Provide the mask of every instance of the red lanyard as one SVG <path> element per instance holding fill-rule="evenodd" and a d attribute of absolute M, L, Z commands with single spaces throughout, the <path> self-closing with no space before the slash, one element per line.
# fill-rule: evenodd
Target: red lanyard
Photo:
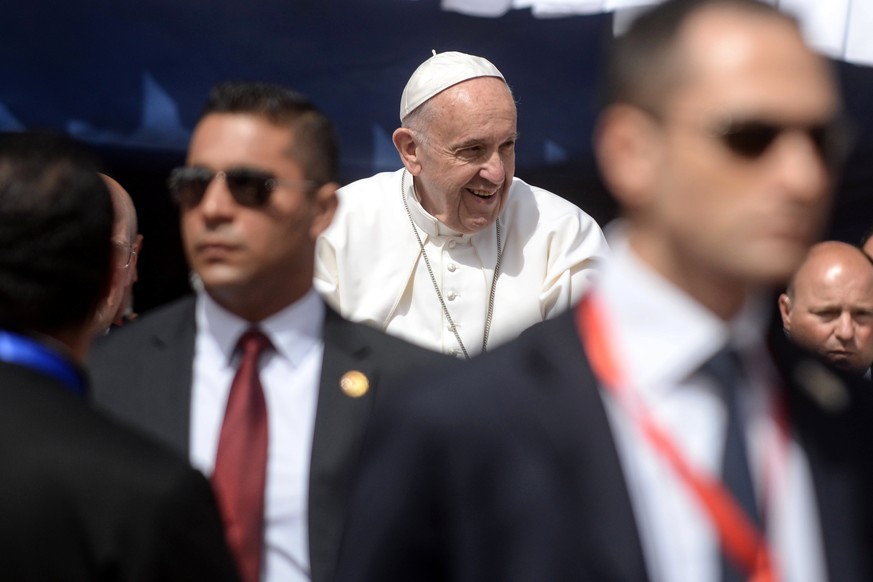
<path fill-rule="evenodd" d="M 777 578 L 765 535 L 751 521 L 722 482 L 707 475 L 698 473 L 689 465 L 672 440 L 631 397 L 607 335 L 603 311 L 590 293 L 576 308 L 576 323 L 593 371 L 599 382 L 606 387 L 635 422 L 658 454 L 666 460 L 685 484 L 694 494 L 705 509 L 712 523 L 718 532 L 720 543 L 731 560 L 747 572 L 749 582 L 776 582 Z"/>

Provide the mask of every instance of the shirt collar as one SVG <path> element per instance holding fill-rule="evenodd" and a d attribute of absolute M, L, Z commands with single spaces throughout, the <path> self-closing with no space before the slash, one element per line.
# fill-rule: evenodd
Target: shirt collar
<path fill-rule="evenodd" d="M 606 306 L 613 344 L 625 374 L 634 385 L 651 390 L 665 390 L 677 385 L 699 369 L 701 365 L 728 344 L 744 355 L 765 347 L 767 312 L 765 295 L 753 297 L 745 304 L 738 315 L 729 322 L 725 322 L 643 263 L 634 253 L 624 237 L 615 237 L 609 242 L 614 252 L 612 261 L 606 263 L 600 282 L 599 297 Z"/>
<path fill-rule="evenodd" d="M 315 291 L 311 289 L 305 296 L 275 314 L 260 322 L 253 324 L 233 314 L 222 307 L 211 298 L 207 292 L 198 292 L 196 314 L 198 329 L 204 330 L 214 341 L 228 362 L 232 362 L 235 348 L 239 338 L 246 329 L 255 325 L 269 338 L 278 354 L 288 359 L 296 368 L 309 351 L 321 343 L 325 308 L 324 304 Z"/>

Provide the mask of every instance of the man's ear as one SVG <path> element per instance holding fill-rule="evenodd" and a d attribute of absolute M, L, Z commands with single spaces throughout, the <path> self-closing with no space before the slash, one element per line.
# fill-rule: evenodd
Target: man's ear
<path fill-rule="evenodd" d="M 310 237 L 314 242 L 318 237 L 331 223 L 338 207 L 338 200 L 337 191 L 339 184 L 335 182 L 329 182 L 319 187 L 316 191 L 311 194 L 313 198 L 314 215 L 310 227 Z"/>
<path fill-rule="evenodd" d="M 421 144 L 420 144 L 412 130 L 407 128 L 401 127 L 396 130 L 393 134 L 392 139 L 404 165 L 411 175 L 416 176 L 420 173 L 421 165 L 418 151 Z"/>
<path fill-rule="evenodd" d="M 645 205 L 656 190 L 654 185 L 657 178 L 657 170 L 661 160 L 660 155 L 662 150 L 660 146 L 661 132 L 656 122 L 650 115 L 639 109 L 629 105 L 620 104 L 611 106 L 604 111 L 599 118 L 594 132 L 594 147 L 598 160 L 602 178 L 608 189 L 624 208 L 632 212 Z"/>
<path fill-rule="evenodd" d="M 783 329 L 790 334 L 791 322 L 790 314 L 791 308 L 791 302 L 790 298 L 786 293 L 782 293 L 778 299 L 779 310 L 783 321 Z"/>
<path fill-rule="evenodd" d="M 138 279 L 137 265 L 143 238 L 141 234 L 137 234 L 131 246 L 134 251 L 128 266 L 124 271 L 123 277 L 124 279 L 123 286 L 126 288 L 134 284 Z"/>

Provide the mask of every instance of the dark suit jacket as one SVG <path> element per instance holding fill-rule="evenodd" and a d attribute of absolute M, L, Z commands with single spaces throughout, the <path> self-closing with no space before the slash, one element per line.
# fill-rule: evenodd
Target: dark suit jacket
<path fill-rule="evenodd" d="M 532 327 L 516 341 L 472 361 L 467 367 L 439 375 L 376 408 L 358 486 L 353 495 L 336 581 L 384 582 L 407 580 L 498 581 L 646 581 L 648 577 L 628 490 L 598 386 L 585 357 L 571 312 Z M 873 580 L 869 466 L 873 460 L 869 389 L 857 395 L 818 363 L 788 347 L 779 329 L 773 351 L 786 381 L 792 428 L 809 455 L 823 530 L 827 565 L 832 581 Z"/>
<path fill-rule="evenodd" d="M 0 528 L 0 579 L 41 582 L 145 581 L 238 580 L 225 544 L 219 516 L 208 482 L 183 459 L 93 410 L 56 380 L 36 370 L 0 362 Z"/>
<path fill-rule="evenodd" d="M 312 579 L 316 582 L 330 580 L 334 570 L 349 488 L 356 468 L 364 432 L 374 400 L 380 396 L 385 379 L 400 375 L 406 371 L 446 359 L 443 355 L 423 349 L 360 324 L 349 322 L 328 307 L 324 325 L 324 357 L 317 408 L 310 470 L 309 533 Z M 94 384 L 93 394 L 97 405 L 159 438 L 184 455 L 188 456 L 193 355 L 196 330 L 193 298 L 184 298 L 113 332 L 94 347 L 91 362 Z M 349 370 L 361 371 L 369 380 L 369 391 L 361 398 L 350 398 L 340 390 L 340 378 Z"/>

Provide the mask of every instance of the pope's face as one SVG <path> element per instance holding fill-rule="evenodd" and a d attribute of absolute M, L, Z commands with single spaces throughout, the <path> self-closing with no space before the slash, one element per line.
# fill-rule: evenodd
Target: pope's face
<path fill-rule="evenodd" d="M 493 224 L 504 207 L 515 169 L 516 109 L 511 95 L 504 82 L 498 78 L 483 77 L 469 80 L 449 88 L 433 98 L 433 102 L 428 104 L 436 112 L 425 129 L 426 135 L 416 140 L 418 164 L 411 170 L 418 195 L 424 208 L 448 227 L 463 233 L 475 233 Z"/>

